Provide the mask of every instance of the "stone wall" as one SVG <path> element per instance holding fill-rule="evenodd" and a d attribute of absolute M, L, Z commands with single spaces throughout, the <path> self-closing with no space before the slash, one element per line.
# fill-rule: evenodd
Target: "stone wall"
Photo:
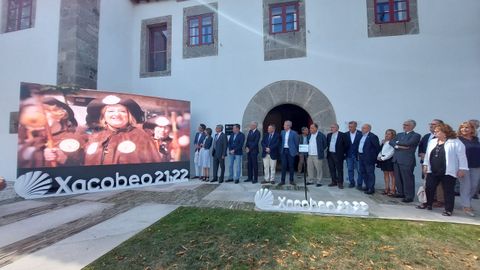
<path fill-rule="evenodd" d="M 100 13 L 99 9 L 100 0 L 61 0 L 59 32 L 57 85 L 73 85 L 85 88 L 96 89 L 97 85 L 98 45 L 99 19 Z"/>

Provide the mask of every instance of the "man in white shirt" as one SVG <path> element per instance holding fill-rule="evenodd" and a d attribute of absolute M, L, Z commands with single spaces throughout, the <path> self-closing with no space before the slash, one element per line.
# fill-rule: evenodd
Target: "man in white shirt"
<path fill-rule="evenodd" d="M 299 153 L 299 158 L 298 167 L 297 169 L 298 173 L 302 173 L 304 165 L 308 165 L 306 163 L 306 156 L 308 156 L 304 153 Z M 309 128 L 305 127 L 302 127 L 302 133 L 300 137 L 300 141 L 299 144 L 307 144 L 309 133 Z"/>
<path fill-rule="evenodd" d="M 317 187 L 321 186 L 321 181 L 323 177 L 323 161 L 325 157 L 325 151 L 327 147 L 326 137 L 322 132 L 318 130 L 318 126 L 315 122 L 314 124 L 310 125 L 310 135 L 307 136 L 309 148 L 307 161 L 307 165 L 309 181 L 307 184 L 313 184 L 315 181 Z"/>
<path fill-rule="evenodd" d="M 346 155 L 346 161 L 348 172 L 349 188 L 353 188 L 353 187 L 357 186 L 357 189 L 362 190 L 363 180 L 360 173 L 359 169 L 358 156 L 358 148 L 360 140 L 362 136 L 362 132 L 356 129 L 358 125 L 356 121 L 349 121 L 348 126 L 349 131 L 346 132 L 347 138 L 346 143 L 347 141 L 348 149 Z M 357 181 L 355 181 L 355 170 L 357 173 Z"/>
<path fill-rule="evenodd" d="M 348 146 L 346 143 L 345 133 L 339 132 L 339 127 L 337 123 L 335 123 L 330 126 L 331 132 L 327 134 L 327 143 L 328 147 L 327 152 L 327 158 L 329 169 L 331 175 L 332 181 L 328 186 L 338 186 L 338 188 L 343 189 L 343 163 Z"/>
<path fill-rule="evenodd" d="M 285 184 L 285 182 L 287 167 L 289 170 L 289 179 L 291 185 L 295 185 L 294 178 L 295 171 L 294 166 L 294 157 L 298 154 L 299 142 L 299 135 L 295 131 L 291 130 L 292 125 L 291 121 L 288 120 L 284 122 L 284 129 L 281 133 L 281 152 L 282 168 L 281 181 L 277 186 L 281 186 Z"/>

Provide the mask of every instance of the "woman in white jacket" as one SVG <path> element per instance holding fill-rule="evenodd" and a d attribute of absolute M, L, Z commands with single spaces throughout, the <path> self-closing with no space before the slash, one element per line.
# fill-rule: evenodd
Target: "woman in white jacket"
<path fill-rule="evenodd" d="M 453 211 L 455 198 L 454 189 L 457 177 L 464 177 L 466 171 L 468 171 L 468 166 L 464 144 L 457 138 L 456 134 L 450 126 L 446 124 L 439 124 L 435 129 L 435 138 L 430 141 L 427 148 L 423 165 L 423 171 L 427 174 L 426 183 L 426 189 L 427 203 L 416 207 L 418 208 L 431 210 L 436 188 L 440 182 L 442 183 L 445 199 L 445 210 L 443 213 L 444 216 L 451 216 Z"/>
<path fill-rule="evenodd" d="M 377 165 L 384 173 L 385 189 L 383 195 L 393 196 L 396 192 L 395 187 L 395 179 L 392 159 L 395 149 L 388 142 L 396 137 L 396 131 L 392 129 L 387 129 L 385 133 L 385 138 L 382 142 L 381 152 L 378 154 L 377 159 L 378 160 Z"/>

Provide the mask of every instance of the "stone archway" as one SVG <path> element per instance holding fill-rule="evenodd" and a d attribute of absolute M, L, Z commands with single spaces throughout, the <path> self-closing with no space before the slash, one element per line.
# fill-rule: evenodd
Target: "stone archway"
<path fill-rule="evenodd" d="M 259 125 L 258 129 L 263 131 L 263 121 L 270 110 L 280 105 L 287 104 L 293 104 L 301 107 L 310 115 L 314 123 L 318 124 L 320 130 L 326 134 L 329 130 L 329 125 L 336 122 L 336 116 L 332 105 L 327 97 L 317 88 L 307 83 L 293 80 L 285 80 L 275 82 L 263 88 L 251 99 L 245 109 L 242 121 L 242 127 L 243 131 L 248 132 L 248 126 L 251 121 L 257 121 Z"/>
<path fill-rule="evenodd" d="M 319 130 L 326 134 L 330 131 L 330 125 L 336 122 L 336 116 L 332 105 L 327 97 L 317 88 L 307 83 L 293 80 L 284 80 L 270 84 L 259 91 L 250 101 L 245 109 L 242 121 L 242 129 L 247 135 L 249 128 L 249 123 L 253 121 L 258 122 L 258 129 L 263 132 L 263 122 L 268 113 L 274 108 L 281 105 L 288 104 L 296 105 L 304 109 L 310 115 L 312 122 L 319 124 Z M 327 162 L 324 162 L 324 177 L 329 177 Z M 259 175 L 263 174 L 263 167 L 261 159 L 259 154 Z M 243 175 L 247 175 L 247 166 L 243 166 Z M 244 164 L 246 164 L 246 155 L 244 155 Z"/>

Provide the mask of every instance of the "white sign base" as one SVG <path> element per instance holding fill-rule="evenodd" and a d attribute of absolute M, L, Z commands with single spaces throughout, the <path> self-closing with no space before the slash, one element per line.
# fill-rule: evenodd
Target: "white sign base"
<path fill-rule="evenodd" d="M 362 216 L 369 216 L 369 205 L 362 201 L 359 202 L 355 201 L 351 202 L 338 200 L 336 205 L 330 201 L 315 201 L 311 197 L 309 201 L 305 200 L 292 200 L 285 197 L 278 197 L 279 204 L 274 206 L 274 197 L 272 192 L 265 188 L 263 188 L 256 192 L 255 199 L 255 205 L 258 209 L 266 211 L 289 212 L 302 212 L 328 214 Z"/>

